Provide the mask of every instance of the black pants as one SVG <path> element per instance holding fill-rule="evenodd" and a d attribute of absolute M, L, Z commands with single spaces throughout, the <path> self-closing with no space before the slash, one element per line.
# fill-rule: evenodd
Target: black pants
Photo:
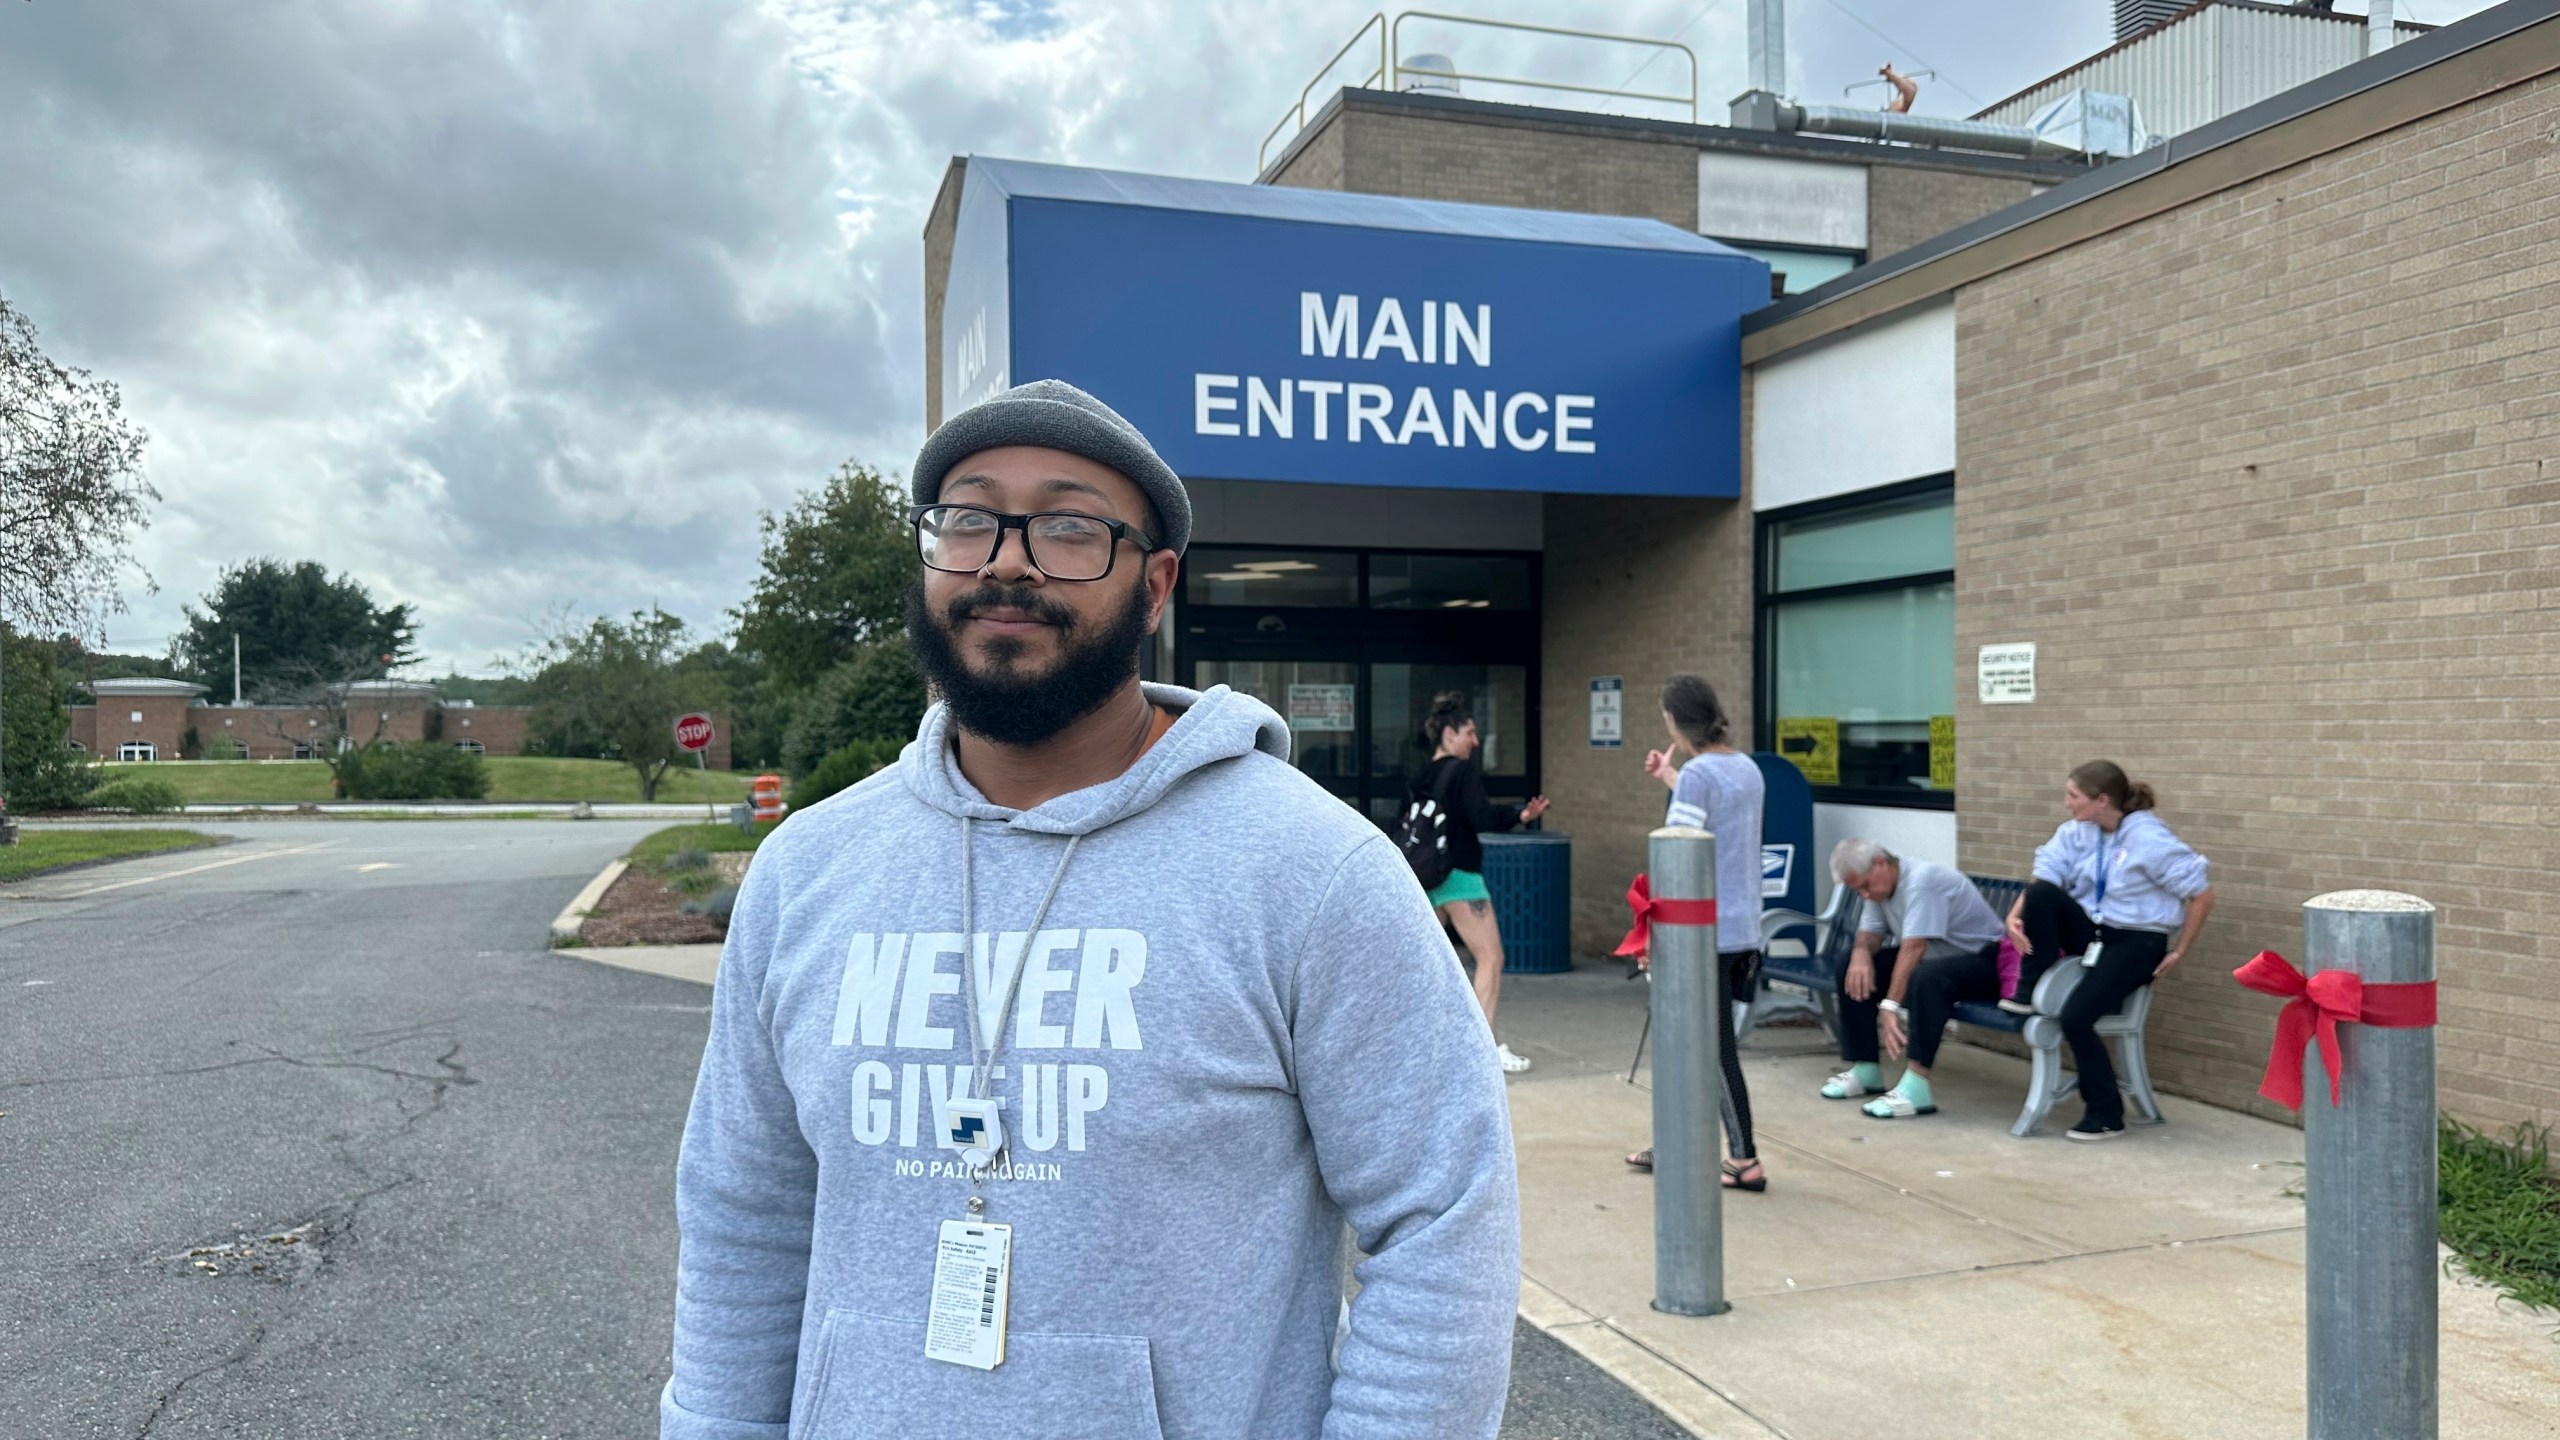
<path fill-rule="evenodd" d="M 2001 993 L 1997 944 L 1969 954 L 1921 961 L 1913 973 L 1904 1002 L 1908 1013 L 1908 1059 L 1922 1068 L 1931 1067 L 1957 1001 L 1996 1001 Z M 1880 1001 L 1888 994 L 1893 959 L 1890 951 L 1875 957 L 1875 986 L 1868 999 L 1860 1001 L 1849 994 L 1845 969 L 1840 988 L 1841 1054 L 1850 1063 L 1878 1063 L 1881 1057 L 1877 1022 Z"/>
<path fill-rule="evenodd" d="M 1724 1129 L 1730 1155 L 1737 1160 L 1752 1158 L 1756 1153 L 1749 1097 L 1738 1054 L 1739 1036 L 1734 1032 L 1736 997 L 1755 997 L 1761 959 L 1760 951 L 1719 952 L 1717 1007 L 1726 1027 L 1724 1044 L 1719 1047 L 1723 1074 L 1722 1101 Z"/>
<path fill-rule="evenodd" d="M 2027 887 L 2022 900 L 2020 918 L 2028 948 L 2022 957 L 2016 999 L 2031 1000 L 2037 981 L 2060 959 L 2079 957 L 2096 937 L 2096 926 L 2086 912 L 2066 891 L 2048 881 L 2036 880 Z"/>
<path fill-rule="evenodd" d="M 2168 949 L 2169 937 L 2153 931 L 2125 930 L 2100 924 L 2094 930 L 2101 947 L 2100 957 L 2065 1002 L 2059 1020 L 2074 1059 L 2084 1111 L 2080 1129 L 2120 1128 L 2124 1123 L 2122 1094 L 2112 1056 L 2094 1028 L 2098 1021 L 2116 1013 L 2135 992 L 2152 981 Z"/>

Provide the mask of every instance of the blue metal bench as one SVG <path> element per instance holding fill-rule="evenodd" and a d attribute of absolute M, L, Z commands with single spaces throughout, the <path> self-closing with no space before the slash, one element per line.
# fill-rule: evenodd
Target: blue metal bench
<path fill-rule="evenodd" d="M 1831 904 L 1819 918 L 1788 911 L 1763 911 L 1763 986 L 1737 1019 L 1737 1033 L 1746 1036 L 1758 1022 L 1781 1013 L 1815 1014 L 1836 1045 L 1840 1038 L 1838 981 L 1854 948 L 1858 898 L 1844 886 L 1835 886 Z M 2077 1090 L 2077 1077 L 2061 1068 L 2063 1038 L 2057 1015 L 2086 972 L 2076 963 L 2060 963 L 2047 972 L 2034 989 L 2035 1016 L 2018 1016 L 1985 1002 L 1959 1002 L 1954 1008 L 1958 1022 L 2021 1036 L 2030 1051 L 2030 1090 L 2011 1133 L 2022 1138 L 2032 1135 L 2060 1101 Z M 2096 1022 L 2099 1036 L 2116 1040 L 2120 1082 L 2142 1123 L 2163 1122 L 2147 1066 L 2145 1030 L 2154 992 L 2147 986 L 2138 989 L 2119 1012 Z M 1994 911 L 2004 917 L 2024 888 L 2024 882 L 1969 875 Z M 1804 992 L 1802 998 L 1769 991 L 1772 983 Z M 1811 943 L 1795 937 L 1811 931 Z"/>

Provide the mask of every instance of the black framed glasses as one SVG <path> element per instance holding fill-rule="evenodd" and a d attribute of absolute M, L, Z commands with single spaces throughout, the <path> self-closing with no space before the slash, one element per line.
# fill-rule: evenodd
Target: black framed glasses
<path fill-rule="evenodd" d="M 1127 522 L 1075 512 L 1004 513 L 971 504 L 928 504 L 910 510 L 921 560 L 929 568 L 950 573 L 974 573 L 994 559 L 1006 531 L 1020 530 L 1029 564 L 1052 580 L 1079 582 L 1101 580 L 1113 570 L 1119 543 L 1125 540 L 1146 554 L 1160 548 Z"/>

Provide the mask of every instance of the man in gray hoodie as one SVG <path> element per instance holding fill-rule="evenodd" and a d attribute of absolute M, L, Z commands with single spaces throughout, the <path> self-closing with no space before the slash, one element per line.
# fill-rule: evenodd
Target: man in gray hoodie
<path fill-rule="evenodd" d="M 1289 766 L 1285 723 L 1249 696 L 1140 684 L 1137 655 L 1169 602 L 1191 521 L 1183 484 L 1123 418 L 1075 388 L 1046 380 L 1007 391 L 952 418 L 927 441 L 912 475 L 923 582 L 909 599 L 909 636 L 940 699 L 895 767 L 790 819 L 760 851 L 734 913 L 677 1177 L 681 1239 L 673 1375 L 660 1404 L 666 1440 L 1036 1435 L 1048 1440 L 1350 1440 L 1495 1436 L 1505 1395 L 1519 1269 L 1515 1177 L 1502 1082 L 1481 1014 L 1412 874 L 1385 835 Z M 1368 1258 L 1337 1346 L 1345 1221 Z"/>

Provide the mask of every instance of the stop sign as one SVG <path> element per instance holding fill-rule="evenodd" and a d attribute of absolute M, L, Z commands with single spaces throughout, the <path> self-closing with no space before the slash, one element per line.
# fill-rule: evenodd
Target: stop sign
<path fill-rule="evenodd" d="M 691 713 L 681 717 L 674 723 L 674 733 L 677 743 L 686 751 L 701 751 L 709 748 L 713 738 L 713 725 L 709 716 L 699 713 Z"/>

